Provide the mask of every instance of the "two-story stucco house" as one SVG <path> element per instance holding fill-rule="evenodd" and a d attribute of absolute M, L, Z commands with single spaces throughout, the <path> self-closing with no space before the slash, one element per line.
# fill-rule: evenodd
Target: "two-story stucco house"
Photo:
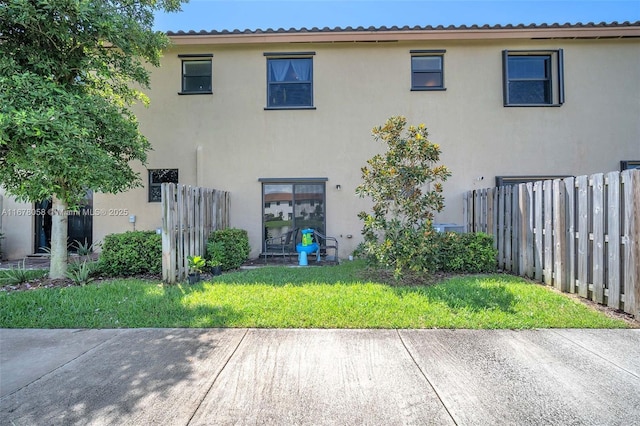
<path fill-rule="evenodd" d="M 640 159 L 640 22 L 596 24 L 462 27 L 366 28 L 190 32 L 169 33 L 174 45 L 165 52 L 161 67 L 152 72 L 151 107 L 136 109 L 143 131 L 154 147 L 146 167 L 137 166 L 145 182 L 144 187 L 119 195 L 93 194 L 91 204 L 96 215 L 82 221 L 76 234 L 97 242 L 110 233 L 135 229 L 155 229 L 161 226 L 159 184 L 167 181 L 231 191 L 231 225 L 248 230 L 253 257 L 260 253 L 264 238 L 288 228 L 312 226 L 338 238 L 341 258 L 348 256 L 361 240 L 358 212 L 369 207 L 369 201 L 357 198 L 353 191 L 360 181 L 360 168 L 384 146 L 373 141 L 370 130 L 393 115 L 405 115 L 410 124 L 426 123 L 432 140 L 442 146 L 442 161 L 453 173 L 445 184 L 446 208 L 437 217 L 437 223 L 463 223 L 463 192 L 525 177 L 579 175 L 616 170 Z M 6 253 L 13 258 L 31 253 L 46 244 L 43 219 L 32 216 L 3 216 Z M 5 196 L 4 209 L 19 206 Z"/>

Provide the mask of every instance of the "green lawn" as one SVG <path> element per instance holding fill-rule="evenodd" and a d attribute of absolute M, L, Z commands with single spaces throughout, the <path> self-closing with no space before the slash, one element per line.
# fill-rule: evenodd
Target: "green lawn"
<path fill-rule="evenodd" d="M 226 327 L 307 328 L 549 328 L 626 328 L 624 321 L 612 319 L 572 299 L 542 286 L 508 275 L 494 275 L 455 277 L 433 286 L 395 286 L 360 278 L 362 266 L 359 262 L 346 262 L 341 266 L 299 268 L 269 267 L 225 274 L 212 281 L 193 285 L 173 285 L 130 279 L 113 280 L 96 285 L 6 293 L 0 291 L 0 327 L 7 328 Z"/>

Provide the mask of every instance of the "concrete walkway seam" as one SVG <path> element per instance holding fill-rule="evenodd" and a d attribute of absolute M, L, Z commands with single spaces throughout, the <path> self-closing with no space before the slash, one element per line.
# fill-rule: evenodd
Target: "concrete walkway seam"
<path fill-rule="evenodd" d="M 242 336 L 242 337 L 232 352 L 229 356 L 225 361 L 223 366 L 218 372 L 214 378 L 206 392 L 204 392 L 196 408 L 191 415 L 187 422 L 187 426 L 191 424 L 194 417 L 202 405 L 202 404 L 211 391 L 216 382 L 231 360 L 243 342 L 248 333 L 249 329 L 247 328 Z"/>
<path fill-rule="evenodd" d="M 442 399 L 440 395 L 416 360 L 403 339 L 399 329 L 396 329 L 396 332 L 404 348 L 410 357 L 412 361 L 418 369 L 437 397 L 439 401 L 451 419 L 453 423 L 457 426 L 458 422 L 455 419 Z"/>
<path fill-rule="evenodd" d="M 550 331 L 577 346 L 593 354 L 604 361 L 627 373 L 636 378 L 640 379 L 640 376 L 629 370 L 624 367 L 617 364 L 611 360 L 594 351 L 574 340 L 560 333 L 555 330 L 550 330 Z"/>

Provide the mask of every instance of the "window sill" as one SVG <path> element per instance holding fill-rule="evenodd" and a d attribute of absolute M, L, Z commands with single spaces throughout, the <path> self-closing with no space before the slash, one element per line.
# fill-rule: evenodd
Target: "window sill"
<path fill-rule="evenodd" d="M 413 87 L 409 90 L 414 91 L 446 91 L 447 89 L 443 87 Z"/>
<path fill-rule="evenodd" d="M 210 95 L 214 93 L 211 91 L 204 91 L 202 92 L 178 92 L 178 95 Z"/>
<path fill-rule="evenodd" d="M 300 106 L 298 107 L 294 106 L 291 106 L 287 107 L 265 107 L 264 110 L 316 110 L 316 106 Z"/>
<path fill-rule="evenodd" d="M 564 104 L 505 104 L 502 106 L 507 107 L 560 107 Z"/>

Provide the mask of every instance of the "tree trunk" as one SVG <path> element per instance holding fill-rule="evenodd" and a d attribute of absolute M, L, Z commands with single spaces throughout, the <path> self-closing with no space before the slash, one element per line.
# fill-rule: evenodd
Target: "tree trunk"
<path fill-rule="evenodd" d="M 52 198 L 52 220 L 51 243 L 51 248 L 50 269 L 49 276 L 53 279 L 65 278 L 67 269 L 67 246 L 68 228 L 67 205 L 65 201 L 59 199 L 54 195 Z"/>

